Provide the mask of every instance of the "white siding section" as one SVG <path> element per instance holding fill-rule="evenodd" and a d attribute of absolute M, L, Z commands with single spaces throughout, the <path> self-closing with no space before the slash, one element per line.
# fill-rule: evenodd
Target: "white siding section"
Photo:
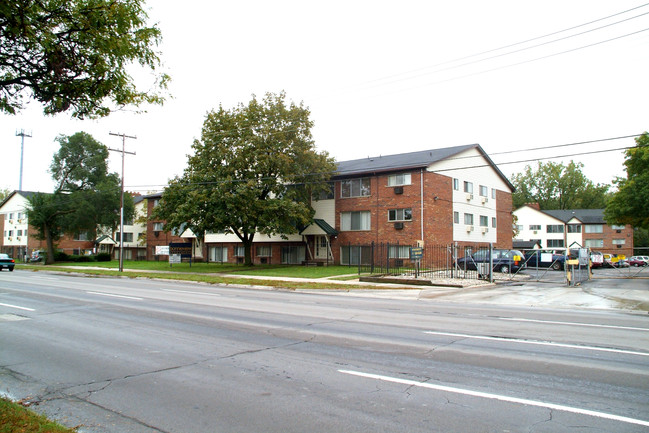
<path fill-rule="evenodd" d="M 6 202 L 0 211 L 4 220 L 4 226 L 3 241 L 5 246 L 26 246 L 28 238 L 28 222 L 26 212 L 28 203 L 27 199 L 17 192 Z M 20 230 L 21 236 L 17 235 Z"/>
<path fill-rule="evenodd" d="M 315 212 L 314 219 L 321 219 L 325 221 L 334 228 L 335 226 L 335 202 L 334 198 L 329 200 L 321 200 L 317 201 L 313 200 L 311 204 Z"/>
<path fill-rule="evenodd" d="M 491 219 L 497 218 L 496 201 L 492 194 L 493 189 L 511 193 L 511 189 L 507 183 L 477 149 L 470 149 L 449 159 L 432 164 L 426 170 L 430 172 L 436 172 L 442 175 L 458 180 L 459 186 L 458 190 L 453 190 L 453 211 L 459 213 L 459 223 L 453 225 L 453 241 L 480 242 L 497 242 L 497 226 L 503 222 L 497 220 L 494 228 Z M 473 224 L 465 224 L 465 214 L 473 214 Z M 464 191 L 465 182 L 472 184 L 473 193 L 468 193 Z M 486 216 L 488 225 L 486 228 L 480 225 L 480 216 Z M 480 190 L 481 185 L 487 188 L 486 196 L 480 196 Z"/>
<path fill-rule="evenodd" d="M 518 217 L 517 225 L 522 226 L 522 230 L 520 230 L 516 240 L 528 241 L 533 240 L 541 240 L 541 248 L 547 248 L 549 239 L 563 240 L 565 233 L 547 233 L 547 225 L 563 225 L 562 221 L 548 215 L 529 206 L 523 206 L 512 213 Z M 536 230 L 532 230 L 529 226 L 541 226 Z M 574 234 L 579 236 L 579 243 L 581 239 L 581 234 Z M 564 226 L 564 231 L 567 229 Z M 570 244 L 571 240 L 566 246 Z"/>

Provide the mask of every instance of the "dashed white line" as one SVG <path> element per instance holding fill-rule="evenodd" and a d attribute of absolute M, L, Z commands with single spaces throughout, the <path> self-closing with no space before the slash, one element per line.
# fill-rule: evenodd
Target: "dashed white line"
<path fill-rule="evenodd" d="M 90 294 L 98 295 L 102 296 L 120 298 L 125 299 L 138 300 L 142 300 L 145 298 L 136 297 L 121 295 L 98 292 L 96 292 L 88 291 L 85 293 Z"/>
<path fill-rule="evenodd" d="M 396 383 L 447 392 L 482 398 L 497 400 L 512 403 L 540 407 L 572 413 L 600 418 L 649 427 L 649 421 L 637 419 L 596 411 L 545 402 L 495 394 L 476 391 L 417 381 L 361 372 L 348 370 L 338 370 L 338 372 L 349 375 L 388 382 Z"/>
<path fill-rule="evenodd" d="M 649 328 L 632 327 L 624 326 L 610 325 L 594 324 L 574 322 L 557 321 L 537 320 L 533 319 L 517 318 L 504 318 L 504 317 L 499 320 L 536 323 L 555 324 L 586 327 L 614 329 L 633 330 L 649 332 Z"/>
<path fill-rule="evenodd" d="M 428 334 L 473 339 L 510 342 L 522 344 L 526 344 L 548 346 L 595 351 L 607 352 L 645 356 L 649 356 L 649 352 L 641 352 L 618 349 L 599 347 L 579 345 L 568 344 L 534 340 L 528 340 L 502 337 L 484 336 L 465 334 L 443 332 L 425 331 Z"/>
<path fill-rule="evenodd" d="M 181 290 L 169 289 L 161 289 L 162 291 L 186 294 L 194 294 L 198 295 L 215 296 L 220 297 L 221 295 L 216 293 L 212 293 L 200 292 Z"/>
<path fill-rule="evenodd" d="M 8 304 L 0 303 L 0 306 L 3 306 L 16 309 L 27 311 L 31 311 L 31 312 L 35 311 L 34 309 L 30 308 L 24 307 Z"/>

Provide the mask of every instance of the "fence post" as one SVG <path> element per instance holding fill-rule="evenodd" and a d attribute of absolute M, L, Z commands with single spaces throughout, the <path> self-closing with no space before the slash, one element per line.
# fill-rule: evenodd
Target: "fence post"
<path fill-rule="evenodd" d="M 371 246 L 371 257 L 370 270 L 371 274 L 374 274 L 374 264 L 375 256 L 374 258 L 375 250 L 375 245 L 374 241 L 372 241 Z"/>

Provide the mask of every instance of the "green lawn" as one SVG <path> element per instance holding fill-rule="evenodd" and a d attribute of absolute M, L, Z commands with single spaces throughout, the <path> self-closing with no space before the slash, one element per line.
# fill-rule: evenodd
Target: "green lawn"
<path fill-rule="evenodd" d="M 44 416 L 38 415 L 22 406 L 12 402 L 4 398 L 0 398 L 0 433 L 75 433 L 76 429 L 69 429 L 50 421 Z"/>

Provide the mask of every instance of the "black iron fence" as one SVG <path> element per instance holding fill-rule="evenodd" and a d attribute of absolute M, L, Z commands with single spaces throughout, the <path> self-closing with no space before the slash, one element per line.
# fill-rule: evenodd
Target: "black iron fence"
<path fill-rule="evenodd" d="M 341 263 L 358 269 L 359 274 L 401 275 L 433 279 L 456 278 L 472 279 L 489 278 L 489 271 L 472 257 L 481 256 L 489 257 L 493 247 L 487 244 L 460 245 L 456 243 L 445 245 L 428 245 L 424 246 L 394 243 L 372 243 L 361 245 L 347 244 L 341 248 Z"/>

